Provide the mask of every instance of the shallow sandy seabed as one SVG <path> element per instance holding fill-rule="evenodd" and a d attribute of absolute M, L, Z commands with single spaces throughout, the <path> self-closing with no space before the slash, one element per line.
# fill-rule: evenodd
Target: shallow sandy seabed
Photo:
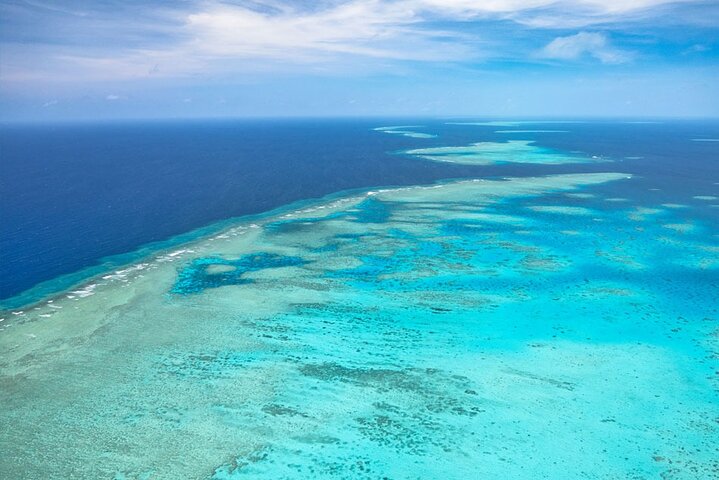
<path fill-rule="evenodd" d="M 579 121 L 569 121 L 565 120 L 547 121 L 541 121 L 535 120 L 533 121 L 491 121 L 469 122 L 446 122 L 447 125 L 481 126 L 508 127 L 519 127 L 525 125 L 563 124 L 579 124 L 585 122 Z"/>
<path fill-rule="evenodd" d="M 439 162 L 472 165 L 485 165 L 509 163 L 550 164 L 583 163 L 602 161 L 607 160 L 579 154 L 566 153 L 535 145 L 531 140 L 512 140 L 505 142 L 480 142 L 465 146 L 450 146 L 425 148 L 408 150 L 403 153 L 427 160 Z"/>
<path fill-rule="evenodd" d="M 378 127 L 373 130 L 383 132 L 388 134 L 392 134 L 399 135 L 411 138 L 425 139 L 436 138 L 438 135 L 433 134 L 417 132 L 407 129 L 414 128 L 420 128 L 423 126 L 412 125 L 414 126 L 398 126 Z"/>
<path fill-rule="evenodd" d="M 569 133 L 569 130 L 497 130 L 493 133 L 510 134 L 516 134 L 537 133 Z"/>
<path fill-rule="evenodd" d="M 594 194 L 586 193 L 567 193 L 566 192 L 565 197 L 571 198 L 584 199 L 588 199 L 593 198 L 596 196 Z"/>
<path fill-rule="evenodd" d="M 538 212 L 569 215 L 580 215 L 589 216 L 596 213 L 592 210 L 584 207 L 572 206 L 550 205 L 535 205 L 528 207 L 528 208 L 536 212 Z"/>
<path fill-rule="evenodd" d="M 0 445 L 0 478 L 63 478 L 154 479 L 465 478 L 572 479 L 645 478 L 705 479 L 719 476 L 719 405 L 717 398 L 718 338 L 716 228 L 681 216 L 687 211 L 633 206 L 597 210 L 606 200 L 592 188 L 607 182 L 632 182 L 625 174 L 562 175 L 499 181 L 465 181 L 421 187 L 381 189 L 242 224 L 98 278 L 66 294 L 25 309 L 4 313 L 0 338 Z M 584 207 L 546 205 L 561 192 L 572 194 Z"/>

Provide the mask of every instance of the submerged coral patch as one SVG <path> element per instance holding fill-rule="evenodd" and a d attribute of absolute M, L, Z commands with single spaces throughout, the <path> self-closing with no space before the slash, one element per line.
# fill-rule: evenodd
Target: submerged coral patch
<path fill-rule="evenodd" d="M 175 377 L 181 379 L 187 379 L 210 380 L 220 378 L 229 378 L 238 369 L 254 360 L 253 355 L 248 353 L 229 351 L 212 351 L 191 353 L 177 352 L 172 352 L 165 355 L 158 360 L 158 373 Z"/>
<path fill-rule="evenodd" d="M 353 212 L 356 222 L 363 223 L 382 223 L 388 220 L 391 212 L 388 204 L 372 196 L 371 196 L 356 206 L 357 211 Z"/>

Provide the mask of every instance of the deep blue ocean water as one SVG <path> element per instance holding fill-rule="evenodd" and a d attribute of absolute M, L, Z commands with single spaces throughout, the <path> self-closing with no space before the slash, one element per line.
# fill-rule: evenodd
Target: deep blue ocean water
<path fill-rule="evenodd" d="M 5 125 L 0 128 L 0 299 L 8 299 L 41 283 L 88 268 L 92 274 L 103 270 L 104 265 L 122 263 L 126 258 L 106 259 L 225 219 L 267 211 L 287 204 L 353 188 L 430 183 L 441 179 L 501 176 L 528 176 L 547 173 L 621 170 L 642 177 L 631 188 L 641 187 L 643 182 L 662 191 L 642 189 L 632 192 L 632 198 L 653 201 L 660 194 L 664 203 L 717 191 L 719 179 L 719 142 L 699 142 L 692 139 L 719 139 L 719 121 L 665 121 L 657 123 L 635 123 L 604 121 L 552 125 L 566 133 L 524 133 L 521 138 L 531 138 L 542 146 L 609 158 L 622 164 L 620 168 L 602 163 L 562 165 L 515 165 L 472 166 L 422 161 L 397 153 L 407 149 L 506 140 L 517 137 L 496 132 L 504 127 L 446 124 L 447 120 L 340 120 L 320 120 L 190 121 L 44 125 Z M 431 132 L 437 137 L 417 139 L 372 130 L 385 125 L 421 125 L 413 130 Z M 67 277 L 18 303 L 70 285 L 81 277 Z M 699 214 L 717 219 L 719 208 L 702 208 Z M 617 190 L 616 196 L 627 196 L 622 183 L 602 187 Z"/>

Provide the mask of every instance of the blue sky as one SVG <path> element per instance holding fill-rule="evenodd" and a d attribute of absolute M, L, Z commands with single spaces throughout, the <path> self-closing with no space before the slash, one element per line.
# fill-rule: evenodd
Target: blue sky
<path fill-rule="evenodd" d="M 3 120 L 107 119 L 119 118 L 374 115 L 475 116 L 488 117 L 671 116 L 719 116 L 719 2 L 683 0 L 353 0 L 255 0 L 101 1 L 0 0 L 0 115 Z"/>

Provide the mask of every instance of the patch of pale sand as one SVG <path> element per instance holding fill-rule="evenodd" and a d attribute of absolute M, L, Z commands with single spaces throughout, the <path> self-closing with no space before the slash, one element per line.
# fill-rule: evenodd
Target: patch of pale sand
<path fill-rule="evenodd" d="M 489 213 L 462 213 L 456 216 L 452 215 L 448 215 L 448 218 L 461 220 L 466 219 L 472 221 L 483 223 L 501 224 L 512 225 L 527 225 L 532 221 L 524 217 L 513 215 L 508 215 Z"/>
<path fill-rule="evenodd" d="M 439 209 L 443 210 L 449 208 L 445 203 L 435 202 L 415 202 L 411 205 L 413 209 L 419 209 L 434 210 Z M 474 211 L 478 208 L 473 206 L 471 208 L 464 205 L 459 205 L 455 206 L 451 206 L 452 209 L 458 209 L 472 211 Z"/>
<path fill-rule="evenodd" d="M 642 215 L 653 215 L 665 212 L 665 210 L 661 209 L 645 207 L 635 207 L 635 212 Z"/>
<path fill-rule="evenodd" d="M 411 138 L 425 139 L 436 138 L 438 135 L 409 131 L 405 131 L 397 130 L 395 131 L 386 131 L 383 133 L 391 134 L 395 134 Z"/>
<path fill-rule="evenodd" d="M 213 264 L 205 267 L 205 272 L 209 274 L 217 274 L 235 271 L 236 267 L 232 265 Z"/>
<path fill-rule="evenodd" d="M 593 215 L 595 212 L 592 210 L 584 207 L 570 206 L 537 205 L 539 206 L 530 206 L 526 208 L 536 212 L 544 213 L 568 215 L 577 216 L 586 216 Z"/>
<path fill-rule="evenodd" d="M 435 138 L 438 136 L 434 134 L 421 133 L 417 132 L 403 131 L 405 132 L 395 132 L 401 134 L 404 136 L 412 138 L 425 139 Z"/>
<path fill-rule="evenodd" d="M 693 198 L 699 200 L 710 201 L 719 200 L 719 197 L 711 195 L 696 195 L 698 196 L 693 196 Z"/>
<path fill-rule="evenodd" d="M 596 196 L 595 194 L 587 193 L 566 193 L 565 196 L 570 198 L 587 199 L 595 198 Z"/>
<path fill-rule="evenodd" d="M 646 220 L 648 216 L 659 215 L 657 214 L 666 213 L 666 209 L 661 209 L 645 207 L 636 207 L 627 214 L 627 218 L 633 221 L 638 221 L 640 222 Z"/>
<path fill-rule="evenodd" d="M 667 224 L 661 225 L 665 228 L 675 231 L 679 233 L 684 234 L 694 231 L 696 229 L 696 225 L 688 223 L 673 223 L 671 224 Z"/>
<path fill-rule="evenodd" d="M 421 125 L 400 125 L 398 126 L 391 126 L 377 127 L 372 129 L 375 131 L 388 131 L 401 130 L 415 128 L 420 128 L 423 126 Z"/>
<path fill-rule="evenodd" d="M 438 135 L 417 132 L 407 129 L 416 128 L 421 128 L 424 126 L 418 125 L 412 125 L 410 126 L 398 126 L 378 127 L 373 129 L 373 130 L 389 134 L 392 134 L 404 136 L 412 138 L 418 138 L 423 139 L 434 138 Z"/>
<path fill-rule="evenodd" d="M 688 205 L 683 204 L 669 203 L 665 203 L 660 205 L 667 208 L 676 209 L 688 208 Z"/>

